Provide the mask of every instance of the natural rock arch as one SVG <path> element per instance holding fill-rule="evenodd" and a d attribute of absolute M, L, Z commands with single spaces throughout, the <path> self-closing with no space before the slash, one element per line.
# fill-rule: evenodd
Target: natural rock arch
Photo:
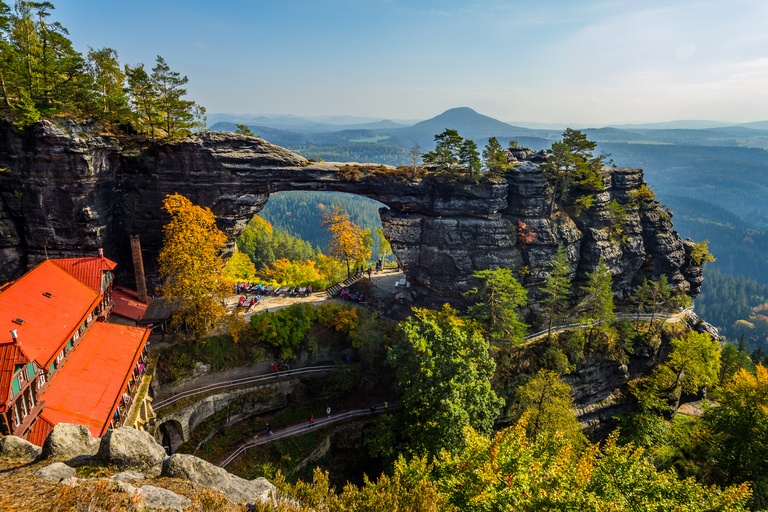
<path fill-rule="evenodd" d="M 162 227 L 167 221 L 160 204 L 167 194 L 179 192 L 197 204 L 209 206 L 218 217 L 220 226 L 233 240 L 243 230 L 248 220 L 266 204 L 270 193 L 288 190 L 314 190 L 346 192 L 373 198 L 391 208 L 380 213 L 385 235 L 410 284 L 411 301 L 462 297 L 474 271 L 496 267 L 523 269 L 524 283 L 535 290 L 550 267 L 550 260 L 560 242 L 567 248 L 574 275 L 578 280 L 594 269 L 602 255 L 614 275 L 614 292 L 625 297 L 643 277 L 655 278 L 664 273 L 680 289 L 696 295 L 702 280 L 700 267 L 691 261 L 692 243 L 681 241 L 663 208 L 656 201 L 636 201 L 631 194 L 644 184 L 640 169 L 605 169 L 605 192 L 598 194 L 591 210 L 577 217 L 563 210 L 550 217 L 548 207 L 551 190 L 539 166 L 543 155 L 522 149 L 513 155 L 519 164 L 501 179 L 470 183 L 430 179 L 406 179 L 384 174 L 349 171 L 335 163 L 314 163 L 260 139 L 222 132 L 198 134 L 177 142 L 140 143 L 96 136 L 90 128 L 72 122 L 55 124 L 45 121 L 36 124 L 31 136 L 23 136 L 6 124 L 0 140 L 0 167 L 11 171 L 0 173 L 0 228 L 7 235 L 0 249 L 0 273 L 11 277 L 42 258 L 94 254 L 99 246 L 120 263 L 123 281 L 132 284 L 129 235 L 140 234 L 148 276 L 156 275 L 155 261 L 162 242 Z M 608 228 L 612 221 L 604 205 L 614 199 L 628 209 L 623 240 L 612 240 Z M 524 222 L 536 236 L 529 244 L 517 241 L 518 222 Z"/>

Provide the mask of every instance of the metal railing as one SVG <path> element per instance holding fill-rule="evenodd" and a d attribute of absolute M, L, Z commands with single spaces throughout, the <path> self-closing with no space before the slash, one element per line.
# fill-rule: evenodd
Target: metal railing
<path fill-rule="evenodd" d="M 271 373 L 236 379 L 224 382 L 211 384 L 191 389 L 166 398 L 158 401 L 153 404 L 153 410 L 156 412 L 181 400 L 197 395 L 226 389 L 251 384 L 287 377 L 317 373 L 327 372 L 336 367 L 338 365 L 324 365 L 287 370 Z"/>
<path fill-rule="evenodd" d="M 622 319 L 639 320 L 667 320 L 674 319 L 676 323 L 695 308 L 691 306 L 679 312 L 674 314 L 638 314 L 626 313 L 614 316 L 618 320 Z M 528 342 L 538 338 L 549 333 L 555 333 L 580 328 L 589 328 L 600 324 L 600 322 L 587 322 L 585 323 L 577 323 L 554 326 L 550 329 L 545 329 L 533 334 L 529 335 L 524 338 L 524 342 Z"/>
<path fill-rule="evenodd" d="M 322 418 L 315 420 L 313 426 L 306 423 L 291 426 L 277 432 L 274 432 L 272 436 L 266 435 L 255 439 L 242 445 L 218 465 L 223 468 L 251 448 L 318 429 L 333 423 L 351 418 L 373 414 L 377 414 L 400 408 L 399 403 L 391 404 L 387 407 L 377 405 L 375 410 L 367 409 L 363 409 L 355 410 L 333 415 L 329 418 Z"/>

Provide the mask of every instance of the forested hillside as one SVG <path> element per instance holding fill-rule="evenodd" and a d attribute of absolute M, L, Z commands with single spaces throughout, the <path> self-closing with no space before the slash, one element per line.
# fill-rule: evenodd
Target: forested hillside
<path fill-rule="evenodd" d="M 339 204 L 350 214 L 352 222 L 364 229 L 376 230 L 382 228 L 378 211 L 383 205 L 376 201 L 363 197 L 334 192 L 291 191 L 271 194 L 267 206 L 258 214 L 277 229 L 283 231 L 310 243 L 315 247 L 323 251 L 330 239 L 328 232 L 320 226 L 322 215 L 332 204 Z M 378 246 L 379 240 L 375 234 L 374 246 Z"/>

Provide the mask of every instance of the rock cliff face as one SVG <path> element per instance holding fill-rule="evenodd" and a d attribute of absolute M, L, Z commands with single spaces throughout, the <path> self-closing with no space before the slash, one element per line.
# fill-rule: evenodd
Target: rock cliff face
<path fill-rule="evenodd" d="M 132 286 L 129 235 L 140 234 L 148 277 L 156 276 L 155 262 L 162 243 L 162 227 L 168 220 L 160 206 L 166 194 L 177 192 L 215 212 L 221 229 L 234 241 L 249 219 L 265 205 L 270 193 L 285 190 L 341 191 L 369 197 L 389 206 L 380 213 L 385 233 L 410 284 L 411 301 L 458 299 L 470 285 L 472 271 L 498 266 L 518 269 L 533 293 L 550 267 L 550 260 L 560 242 L 567 248 L 574 275 L 578 280 L 594 269 L 602 255 L 614 274 L 614 292 L 622 298 L 644 277 L 655 278 L 664 273 L 681 289 L 695 296 L 701 284 L 701 268 L 691 261 L 692 242 L 681 240 L 673 229 L 669 216 L 656 201 L 636 198 L 642 184 L 642 171 L 635 169 L 605 169 L 605 191 L 598 194 L 592 207 L 577 217 L 567 195 L 551 217 L 548 207 L 552 192 L 540 167 L 544 154 L 522 149 L 511 155 L 519 164 L 502 179 L 475 184 L 392 177 L 370 172 L 344 173 L 340 164 L 312 162 L 263 140 L 229 133 L 205 133 L 172 143 L 139 143 L 98 135 L 97 127 L 69 122 L 41 121 L 26 135 L 5 124 L 0 127 L 0 274 L 11 279 L 46 257 L 65 257 L 95 253 L 97 247 L 104 247 L 107 255 L 120 263 L 121 281 Z M 611 229 L 616 223 L 605 206 L 614 199 L 626 209 L 619 238 Z M 527 243 L 517 234 L 521 221 L 535 237 Z"/>

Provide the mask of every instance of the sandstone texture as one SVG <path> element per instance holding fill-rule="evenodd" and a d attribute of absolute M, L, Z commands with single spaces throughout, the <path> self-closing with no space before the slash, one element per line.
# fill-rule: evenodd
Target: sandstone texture
<path fill-rule="evenodd" d="M 158 476 L 161 472 L 163 460 L 166 456 L 165 450 L 159 445 L 149 433 L 128 427 L 120 427 L 108 432 L 102 439 L 97 456 L 105 464 L 119 469 L 134 470 L 152 476 Z"/>
<path fill-rule="evenodd" d="M 59 481 L 71 478 L 76 477 L 76 471 L 75 469 L 60 462 L 55 462 L 37 471 L 34 476 L 41 478 Z"/>
<path fill-rule="evenodd" d="M 42 448 L 42 459 L 56 459 L 71 460 L 80 457 L 87 457 L 94 456 L 97 452 L 99 448 L 99 439 L 93 438 L 88 427 L 83 425 L 59 423 L 53 429 L 46 439 Z"/>
<path fill-rule="evenodd" d="M 99 246 L 118 263 L 118 283 L 134 287 L 128 235 L 140 234 L 150 291 L 157 282 L 156 262 L 162 243 L 162 227 L 168 220 L 160 205 L 167 194 L 181 193 L 195 203 L 211 208 L 232 246 L 250 218 L 265 206 L 270 193 L 287 190 L 342 191 L 375 199 L 389 207 L 381 211 L 384 232 L 411 287 L 402 299 L 417 302 L 460 300 L 463 292 L 472 286 L 472 272 L 499 266 L 520 271 L 534 301 L 559 243 L 566 247 L 575 280 L 583 280 L 603 256 L 614 276 L 614 291 L 619 299 L 627 297 L 643 278 L 656 279 L 663 274 L 680 290 L 696 296 L 702 281 L 701 267 L 690 260 L 694 242 L 683 241 L 673 229 L 670 215 L 654 199 L 638 198 L 637 192 L 644 184 L 640 169 L 606 168 L 603 172 L 605 190 L 596 194 L 592 208 L 577 215 L 573 201 L 585 191 L 571 190 L 551 213 L 549 207 L 553 191 L 541 168 L 547 154 L 521 147 L 509 152 L 509 160 L 517 165 L 502 178 L 474 183 L 389 176 L 371 172 L 347 172 L 339 163 L 314 163 L 258 138 L 223 132 L 201 133 L 176 142 L 133 141 L 100 135 L 99 126 L 66 121 L 40 121 L 30 131 L 21 133 L 9 124 L 0 124 L 0 277 L 13 278 L 46 257 L 94 256 Z M 614 200 L 627 211 L 617 237 L 616 223 L 605 206 Z M 517 235 L 521 222 L 536 236 L 528 243 Z"/>
<path fill-rule="evenodd" d="M 270 492 L 276 488 L 264 478 L 259 478 L 249 481 L 231 474 L 225 470 L 194 456 L 181 454 L 174 454 L 166 459 L 163 465 L 162 476 L 184 479 L 225 494 L 229 500 L 235 503 L 253 503 L 257 501 L 268 501 Z"/>
<path fill-rule="evenodd" d="M 9 435 L 0 438 L 0 457 L 15 459 L 36 459 L 41 453 L 41 448 L 24 439 L 14 436 Z"/>
<path fill-rule="evenodd" d="M 166 489 L 150 485 L 144 485 L 139 490 L 141 498 L 140 505 L 140 509 L 147 510 L 161 509 L 162 510 L 174 510 L 181 511 L 186 507 L 192 504 L 192 501 L 188 498 L 175 493 Z"/>

